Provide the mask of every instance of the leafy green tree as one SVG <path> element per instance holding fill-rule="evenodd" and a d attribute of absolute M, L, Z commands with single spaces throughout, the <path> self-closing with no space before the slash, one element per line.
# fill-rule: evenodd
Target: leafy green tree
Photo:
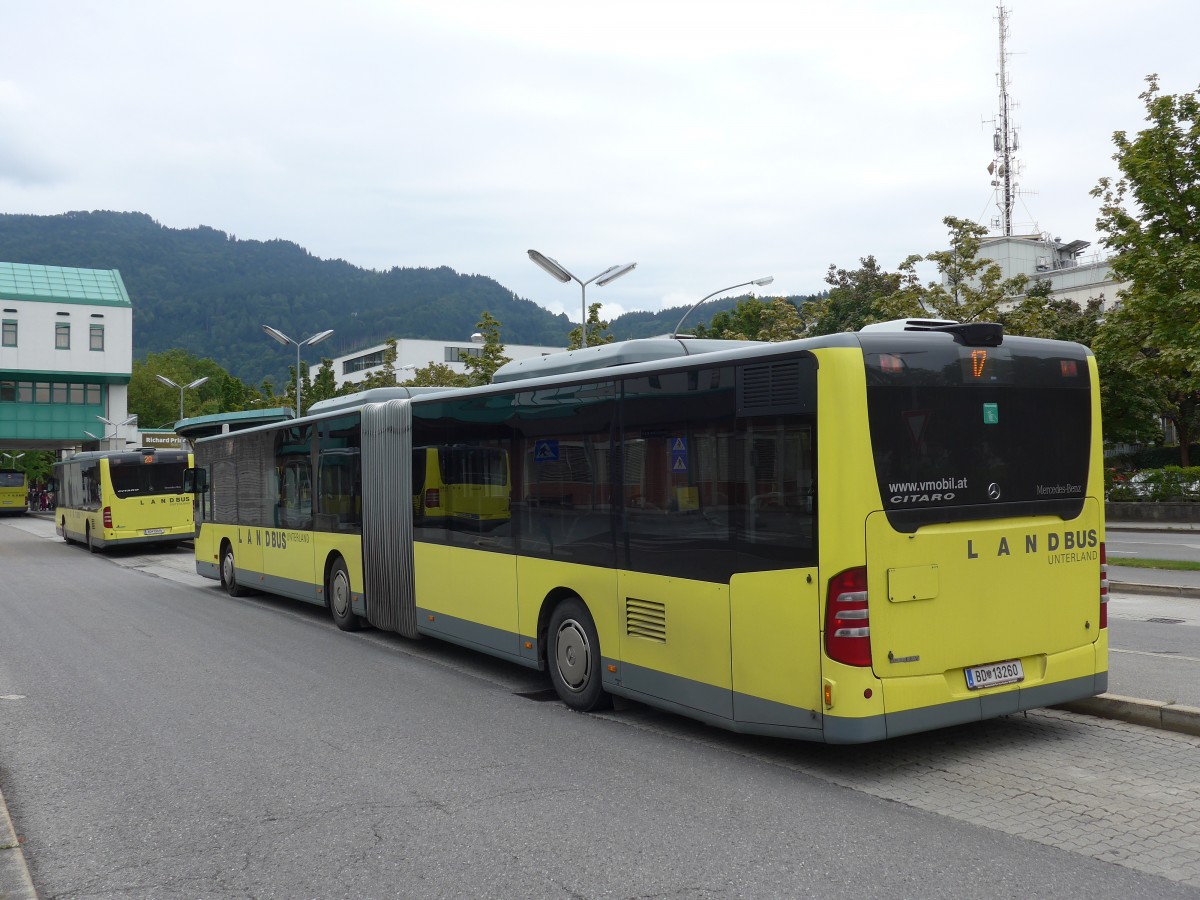
<path fill-rule="evenodd" d="M 896 291 L 884 298 L 881 306 L 887 319 L 914 316 L 935 317 L 965 322 L 997 320 L 1003 306 L 1016 300 L 1024 293 L 1029 278 L 1023 274 L 1004 279 L 1002 267 L 996 262 L 978 255 L 987 228 L 970 221 L 947 215 L 943 221 L 949 231 L 949 249 L 908 257 L 900 266 L 901 283 Z M 926 285 L 920 285 L 915 268 L 920 261 L 934 262 L 941 278 Z"/>
<path fill-rule="evenodd" d="M 1072 341 L 1091 347 L 1096 341 L 1102 317 L 1103 296 L 1090 299 L 1084 307 L 1071 300 L 1051 299 L 1052 282 L 1038 278 L 1015 306 L 1001 313 L 998 319 L 1007 333 L 1024 336 Z"/>
<path fill-rule="evenodd" d="M 610 323 L 599 319 L 599 311 L 602 304 L 598 303 L 589 304 L 587 322 L 587 346 L 597 346 L 611 343 L 616 339 L 610 332 Z M 568 335 L 568 350 L 580 349 L 584 346 L 581 342 L 582 325 L 571 330 Z"/>
<path fill-rule="evenodd" d="M 426 366 L 415 369 L 412 378 L 405 383 L 412 386 L 427 386 L 466 387 L 471 383 L 466 375 L 456 372 L 445 363 L 431 362 Z"/>
<path fill-rule="evenodd" d="M 733 310 L 724 310 L 715 314 L 707 326 L 700 322 L 693 330 L 697 338 L 746 340 L 756 340 L 758 335 L 769 325 L 771 318 L 768 301 L 748 295 L 737 299 Z"/>
<path fill-rule="evenodd" d="M 902 273 L 889 273 L 882 269 L 873 254 L 860 259 L 860 268 L 855 270 L 838 269 L 831 263 L 824 280 L 831 286 L 827 297 L 810 302 L 807 311 L 807 334 L 818 335 L 860 330 L 866 324 L 884 320 L 884 301 L 896 294 L 903 284 Z"/>
<path fill-rule="evenodd" d="M 1139 395 L 1157 397 L 1159 413 L 1174 423 L 1179 439 L 1181 466 L 1189 466 L 1189 445 L 1197 430 L 1197 408 L 1200 403 L 1200 90 L 1176 95 L 1161 94 L 1157 75 L 1149 75 L 1147 89 L 1139 95 L 1145 106 L 1147 127 L 1131 138 L 1123 130 L 1113 133 L 1114 159 L 1122 175 L 1115 180 L 1102 177 L 1091 193 L 1102 203 L 1096 227 L 1105 234 L 1104 245 L 1117 254 L 1109 261 L 1115 278 L 1129 284 L 1118 293 L 1121 305 L 1107 316 L 1102 342 L 1106 345 L 1113 377 L 1130 376 L 1139 387 Z M 1147 390 L 1146 378 L 1156 383 L 1155 390 Z"/>
<path fill-rule="evenodd" d="M 483 336 L 482 354 L 478 357 L 467 356 L 463 361 L 467 374 L 467 380 L 470 385 L 488 385 L 495 371 L 511 359 L 503 354 L 504 346 L 500 340 L 500 323 L 484 310 L 481 320 L 475 324 Z M 592 310 L 598 310 L 598 303 Z M 606 329 L 608 323 L 601 323 Z M 612 340 L 610 335 L 608 341 Z"/>
<path fill-rule="evenodd" d="M 51 451 L 38 451 L 29 450 L 12 452 L 12 456 L 0 456 L 0 467 L 18 470 L 26 473 L 27 485 L 44 484 L 53 476 L 53 467 L 55 460 L 55 454 Z"/>
<path fill-rule="evenodd" d="M 333 369 L 333 360 L 329 358 L 323 358 L 316 377 L 312 381 L 311 387 L 304 393 L 309 406 L 316 402 L 333 398 L 339 393 Z"/>
<path fill-rule="evenodd" d="M 211 359 L 198 359 L 180 348 L 149 355 L 144 361 L 134 360 L 127 403 L 130 411 L 138 415 L 138 425 L 143 428 L 171 427 L 180 417 L 180 390 L 158 381 L 157 375 L 163 375 L 178 385 L 184 386 L 202 377 L 209 380 L 196 388 L 183 391 L 184 417 L 189 418 L 244 408 L 249 392 L 244 384 Z"/>

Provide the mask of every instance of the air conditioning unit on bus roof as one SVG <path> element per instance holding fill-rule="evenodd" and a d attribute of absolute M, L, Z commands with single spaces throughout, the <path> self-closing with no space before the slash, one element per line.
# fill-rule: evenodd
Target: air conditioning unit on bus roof
<path fill-rule="evenodd" d="M 924 330 L 960 324 L 954 320 L 926 319 L 897 319 L 884 322 L 874 323 L 863 326 L 859 331 L 893 331 Z"/>

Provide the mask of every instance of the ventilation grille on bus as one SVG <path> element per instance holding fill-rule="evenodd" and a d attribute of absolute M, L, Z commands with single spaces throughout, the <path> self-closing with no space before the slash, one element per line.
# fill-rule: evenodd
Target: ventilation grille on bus
<path fill-rule="evenodd" d="M 815 362 L 811 359 L 792 359 L 784 361 L 744 366 L 740 371 L 738 381 L 738 415 L 794 414 L 814 411 L 815 407 Z"/>
<path fill-rule="evenodd" d="M 629 636 L 642 637 L 662 643 L 667 642 L 665 603 L 626 597 L 626 631 Z"/>

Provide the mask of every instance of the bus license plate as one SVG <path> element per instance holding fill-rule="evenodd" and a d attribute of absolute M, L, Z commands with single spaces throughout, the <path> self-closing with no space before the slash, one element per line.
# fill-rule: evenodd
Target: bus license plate
<path fill-rule="evenodd" d="M 1019 682 L 1024 680 L 1023 666 L 1021 660 L 1008 661 L 966 668 L 965 672 L 967 687 L 972 690 L 976 690 L 1006 684 Z"/>
<path fill-rule="evenodd" d="M 165 529 L 161 528 L 154 528 L 150 529 L 144 529 L 144 535 L 160 535 L 165 533 Z"/>

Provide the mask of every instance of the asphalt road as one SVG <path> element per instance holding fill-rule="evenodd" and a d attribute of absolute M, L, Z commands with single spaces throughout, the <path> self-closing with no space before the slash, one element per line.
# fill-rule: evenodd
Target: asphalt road
<path fill-rule="evenodd" d="M 412 642 L 380 632 L 340 633 L 320 609 L 266 596 L 235 599 L 186 571 L 187 551 L 98 558 L 37 533 L 37 523 L 1 524 L 0 537 L 0 783 L 42 897 L 863 897 L 1194 897 L 1200 894 L 1200 784 L 1190 778 L 1200 739 L 1051 710 L 855 749 L 742 738 L 632 704 L 603 715 L 580 716 L 545 698 L 545 682 L 537 674 L 435 642 Z"/>

